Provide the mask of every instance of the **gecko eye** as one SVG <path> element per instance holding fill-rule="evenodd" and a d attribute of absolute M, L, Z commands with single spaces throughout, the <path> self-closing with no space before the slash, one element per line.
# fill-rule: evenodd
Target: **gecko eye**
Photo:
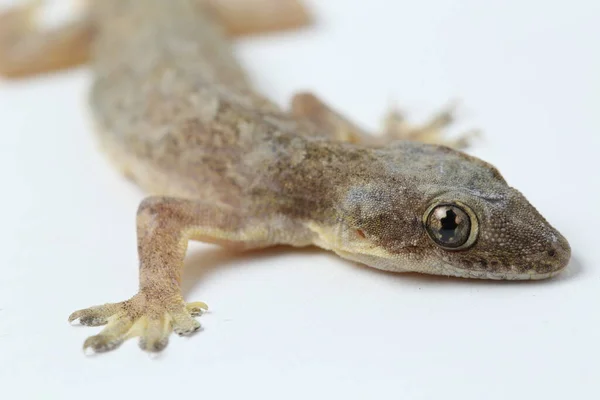
<path fill-rule="evenodd" d="M 477 232 L 476 226 L 478 222 L 471 217 L 472 211 L 462 207 L 452 204 L 440 204 L 432 207 L 426 215 L 425 224 L 427 232 L 431 238 L 437 245 L 450 250 L 457 250 L 472 245 L 475 240 Z"/>

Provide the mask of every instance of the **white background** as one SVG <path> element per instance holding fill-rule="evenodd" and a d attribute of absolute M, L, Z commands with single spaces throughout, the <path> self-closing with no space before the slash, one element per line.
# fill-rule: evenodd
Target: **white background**
<path fill-rule="evenodd" d="M 295 90 L 309 88 L 368 128 L 376 128 L 385 109 L 395 101 L 419 121 L 454 97 L 463 100 L 460 129 L 482 127 L 486 136 L 471 152 L 491 162 L 570 240 L 574 256 L 567 271 L 556 279 L 539 282 L 490 282 L 383 273 L 347 262 L 319 250 L 277 250 L 239 256 L 205 244 L 191 246 L 186 262 L 184 293 L 189 301 L 206 300 L 212 311 L 200 318 L 205 330 L 187 340 L 174 336 L 162 356 L 151 358 L 130 341 L 112 353 L 87 358 L 80 349 L 84 339 L 100 329 L 70 326 L 65 319 L 75 309 L 131 297 L 138 287 L 134 213 L 143 194 L 117 173 L 97 149 L 85 100 L 91 76 L 86 69 L 20 82 L 0 81 L 0 397 L 9 399 L 184 398 L 221 399 L 259 398 L 270 399 L 600 399 L 600 184 L 598 161 L 600 154 L 599 1 L 479 1 L 310 0 L 318 25 L 308 30 L 236 42 L 237 52 L 263 91 L 284 105 Z"/>

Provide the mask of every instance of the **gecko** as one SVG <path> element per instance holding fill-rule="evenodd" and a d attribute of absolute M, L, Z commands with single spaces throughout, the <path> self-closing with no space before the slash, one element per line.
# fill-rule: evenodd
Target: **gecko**
<path fill-rule="evenodd" d="M 231 49 L 231 39 L 246 34 L 301 26 L 311 20 L 308 10 L 297 0 L 98 0 L 85 2 L 82 17 L 49 31 L 39 27 L 34 18 L 40 2 L 14 8 L 0 14 L 0 74 L 8 78 L 20 78 L 88 63 L 94 77 L 88 101 L 95 121 L 98 142 L 114 165 L 148 194 L 137 209 L 136 220 L 140 291 L 128 300 L 77 310 L 67 319 L 89 326 L 106 326 L 85 341 L 84 348 L 98 353 L 113 350 L 130 338 L 138 337 L 141 349 L 154 353 L 165 349 L 172 333 L 191 335 L 201 327 L 196 317 L 208 308 L 204 302 L 186 302 L 181 291 L 182 267 L 189 240 L 200 241 L 239 251 L 277 246 L 317 246 L 354 262 L 385 271 L 411 272 L 454 277 L 503 280 L 534 280 L 554 277 L 567 266 L 571 251 L 568 242 L 517 189 L 510 186 L 495 167 L 462 151 L 468 141 L 468 134 L 453 140 L 445 138 L 445 128 L 453 120 L 452 109 L 442 111 L 425 124 L 412 127 L 399 111 L 390 111 L 382 132 L 368 132 L 310 92 L 299 92 L 284 109 L 257 91 Z"/>

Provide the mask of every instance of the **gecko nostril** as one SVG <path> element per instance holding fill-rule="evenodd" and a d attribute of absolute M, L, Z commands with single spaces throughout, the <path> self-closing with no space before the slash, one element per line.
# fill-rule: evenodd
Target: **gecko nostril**
<path fill-rule="evenodd" d="M 548 256 L 553 257 L 557 256 L 556 255 L 556 251 L 553 249 L 548 251 L 547 252 Z"/>

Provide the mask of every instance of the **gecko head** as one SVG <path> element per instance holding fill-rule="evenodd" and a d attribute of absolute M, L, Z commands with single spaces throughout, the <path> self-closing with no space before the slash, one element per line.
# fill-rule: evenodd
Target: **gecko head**
<path fill-rule="evenodd" d="M 418 160 L 414 164 L 419 171 L 403 170 L 401 174 L 395 173 L 393 168 L 379 168 L 382 172 L 379 179 L 351 185 L 343 195 L 341 237 L 332 248 L 341 255 L 380 269 L 396 271 L 412 271 L 431 274 L 471 278 L 516 280 L 543 279 L 557 274 L 566 266 L 570 257 L 570 246 L 564 237 L 548 223 L 520 192 L 510 187 L 494 167 L 478 159 L 456 151 L 436 146 L 419 146 Z"/>

